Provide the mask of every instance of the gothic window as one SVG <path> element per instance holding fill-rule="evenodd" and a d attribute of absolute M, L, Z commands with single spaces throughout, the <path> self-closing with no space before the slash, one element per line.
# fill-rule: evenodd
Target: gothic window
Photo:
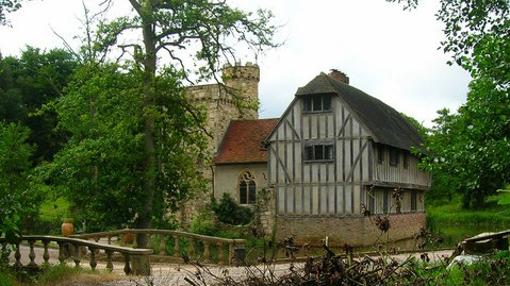
<path fill-rule="evenodd" d="M 255 179 L 252 174 L 248 171 L 244 171 L 241 175 L 240 177 L 239 184 L 239 200 L 240 204 L 255 204 L 256 200 L 256 186 Z"/>
<path fill-rule="evenodd" d="M 306 112 L 326 112 L 331 111 L 331 95 L 327 94 L 323 95 L 318 94 L 320 95 L 309 95 L 304 97 L 303 102 L 304 100 L 303 111 Z"/>

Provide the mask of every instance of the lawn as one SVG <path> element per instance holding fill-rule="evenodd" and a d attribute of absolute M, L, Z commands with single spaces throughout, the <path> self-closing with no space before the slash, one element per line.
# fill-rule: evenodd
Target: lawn
<path fill-rule="evenodd" d="M 435 205 L 427 205 L 427 223 L 432 232 L 441 236 L 444 240 L 444 246 L 453 246 L 462 239 L 484 232 L 492 232 L 499 231 L 510 228 L 510 192 L 501 192 L 496 195 L 489 197 L 486 203 L 482 208 L 475 210 L 467 210 L 461 208 L 461 201 L 460 197 L 456 197 L 449 204 Z"/>

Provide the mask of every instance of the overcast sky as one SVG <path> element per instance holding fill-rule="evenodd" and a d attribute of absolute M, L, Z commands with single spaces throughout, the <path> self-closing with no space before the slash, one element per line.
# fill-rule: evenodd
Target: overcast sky
<path fill-rule="evenodd" d="M 282 47 L 268 51 L 257 59 L 261 69 L 260 95 L 261 103 L 260 117 L 264 118 L 280 116 L 292 99 L 297 88 L 304 85 L 321 72 L 328 72 L 332 67 L 348 73 L 352 85 L 383 101 L 398 110 L 412 116 L 429 126 L 438 109 L 445 107 L 454 110 L 465 101 L 469 75 L 460 68 L 446 65 L 448 57 L 437 49 L 443 37 L 440 23 L 435 20 L 434 14 L 439 5 L 438 1 L 421 1 L 419 9 L 410 12 L 402 11 L 400 6 L 379 0 L 230 0 L 233 4 L 247 10 L 265 8 L 274 11 L 276 24 L 282 25 L 276 38 L 285 43 Z M 3 55 L 18 55 L 26 45 L 43 48 L 62 47 L 61 41 L 52 33 L 51 27 L 68 40 L 79 33 L 80 22 L 76 19 L 82 14 L 81 0 L 46 0 L 42 2 L 36 1 L 26 3 L 21 10 L 10 16 L 12 27 L 0 27 L 0 50 Z M 241 58 L 254 62 L 253 55 L 241 54 Z M 85 0 L 91 7 L 97 0 Z"/>

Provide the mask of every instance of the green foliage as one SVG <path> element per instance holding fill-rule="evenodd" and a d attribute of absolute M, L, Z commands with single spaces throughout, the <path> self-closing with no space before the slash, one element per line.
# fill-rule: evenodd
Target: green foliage
<path fill-rule="evenodd" d="M 214 217 L 211 213 L 204 211 L 203 211 L 193 217 L 193 218 L 190 225 L 190 231 L 193 233 L 212 236 L 216 236 L 218 231 L 218 226 L 216 222 L 215 221 Z"/>
<path fill-rule="evenodd" d="M 196 126 L 196 121 L 203 119 L 187 112 L 189 107 L 177 79 L 179 75 L 168 70 L 156 78 L 158 107 L 153 109 L 143 108 L 143 99 L 140 93 L 141 83 L 140 73 L 135 70 L 125 70 L 115 65 L 87 65 L 77 70 L 66 91 L 66 95 L 56 100 L 54 107 L 59 119 L 59 127 L 70 135 L 68 143 L 54 158 L 52 162 L 39 168 L 39 174 L 48 184 L 63 189 L 75 209 L 78 220 L 86 220 L 89 231 L 123 226 L 135 220 L 142 210 L 145 194 L 143 190 L 144 181 L 143 168 L 145 160 L 143 126 L 143 114 L 149 112 L 154 115 L 157 142 L 156 157 L 159 163 L 156 173 L 156 188 L 152 214 L 156 226 L 165 223 L 165 213 L 176 209 L 178 202 L 186 198 L 191 188 L 201 188 L 202 184 L 195 166 L 196 162 L 203 160 L 205 139 Z"/>
<path fill-rule="evenodd" d="M 232 225 L 244 225 L 250 223 L 253 219 L 254 215 L 252 210 L 250 208 L 241 206 L 227 193 L 224 193 L 218 204 L 214 198 L 212 201 L 211 207 L 220 222 Z"/>
<path fill-rule="evenodd" d="M 198 184 L 201 169 L 207 166 L 206 146 L 202 130 L 204 117 L 201 111 L 191 107 L 184 97 L 181 82 L 193 71 L 202 79 L 211 77 L 218 68 L 221 57 L 234 60 L 233 49 L 243 43 L 258 51 L 267 46 L 273 46 L 271 41 L 274 28 L 268 20 L 272 17 L 269 12 L 260 10 L 256 16 L 230 7 L 223 1 L 208 1 L 204 0 L 168 2 L 130 0 L 132 15 L 117 18 L 109 22 L 101 22 L 94 34 L 96 39 L 89 48 L 93 46 L 95 55 L 106 55 L 127 33 L 131 39 L 142 38 L 142 43 L 133 42 L 126 45 L 119 45 L 123 52 L 121 56 L 133 55 L 122 72 L 115 66 L 107 75 L 115 81 L 106 81 L 95 72 L 79 76 L 70 87 L 68 98 L 57 106 L 61 120 L 74 139 L 58 157 L 51 173 L 56 174 L 65 170 L 65 175 L 60 177 L 69 189 L 75 204 L 95 211 L 85 212 L 96 224 L 105 220 L 110 224 L 116 224 L 129 218 L 138 227 L 148 227 L 165 213 L 165 209 L 174 210 L 177 204 L 188 197 L 191 191 L 203 190 Z M 165 67 L 157 62 L 164 52 L 171 64 Z M 70 169 L 66 161 L 77 159 L 81 162 Z M 95 202 L 90 206 L 78 203 L 93 197 Z M 143 246 L 147 241 L 141 235 L 137 241 Z M 192 59 L 194 70 L 183 63 Z M 68 111 L 73 108 L 78 110 L 77 117 Z M 106 71 L 113 68 L 107 65 L 98 69 Z M 139 36 L 132 37 L 137 31 Z"/>
<path fill-rule="evenodd" d="M 476 0 L 460 1 L 441 0 L 441 6 L 436 15 L 438 20 L 444 23 L 445 40 L 441 44 L 445 53 L 451 54 L 454 61 L 470 73 L 473 79 L 470 85 L 467 101 L 454 115 L 447 110 L 440 110 L 434 126 L 425 144 L 427 148 L 424 157 L 423 167 L 433 174 L 433 194 L 446 194 L 450 199 L 453 192 L 463 192 L 463 207 L 482 207 L 485 198 L 510 181 L 510 155 L 509 148 L 510 124 L 510 39 L 508 35 L 510 31 L 510 2 L 506 0 L 498 0 L 480 1 Z M 409 7 L 414 8 L 418 4 L 418 0 L 387 0 L 391 2 L 403 2 Z"/>
<path fill-rule="evenodd" d="M 457 114 L 451 114 L 446 110 L 441 110 L 432 130 L 432 135 L 427 138 L 426 145 L 426 151 L 422 165 L 435 175 L 434 179 L 446 184 L 443 189 L 455 190 L 463 193 L 465 207 L 482 207 L 485 198 L 504 186 L 510 179 L 510 155 L 508 151 L 510 147 L 509 137 L 510 133 L 509 123 L 510 117 L 510 94 L 505 90 L 501 90 L 495 87 L 493 82 L 486 78 L 478 78 L 471 83 L 467 101 L 459 110 Z"/>
<path fill-rule="evenodd" d="M 9 57 L 0 60 L 0 119 L 9 122 L 18 122 L 28 127 L 31 131 L 28 142 L 36 148 L 31 159 L 36 164 L 45 160 L 50 160 L 54 154 L 65 142 L 66 138 L 65 133 L 56 131 L 57 119 L 55 113 L 50 111 L 41 112 L 42 107 L 60 96 L 64 87 L 67 83 L 78 64 L 71 54 L 58 48 L 46 52 L 36 48 L 26 47 L 19 58 Z"/>
<path fill-rule="evenodd" d="M 28 179 L 30 167 L 30 163 L 29 159 L 32 151 L 32 147 L 26 143 L 29 136 L 29 131 L 27 128 L 15 123 L 6 124 L 0 121 L 0 235 L 5 235 L 8 239 L 12 239 L 19 234 L 21 221 L 26 216 L 32 215 L 36 207 L 33 194 L 30 191 Z"/>
<path fill-rule="evenodd" d="M 434 201 L 433 203 L 428 203 L 426 208 L 427 218 L 427 225 L 433 233 L 439 235 L 442 239 L 441 247 L 454 247 L 459 241 L 483 232 L 495 232 L 510 228 L 510 204 L 506 202 L 510 194 L 501 193 L 497 195 L 489 197 L 483 209 L 472 210 L 462 208 L 462 200 L 459 195 L 455 195 L 447 202 Z"/>
<path fill-rule="evenodd" d="M 24 0 L 4 0 L 0 1 L 0 26 L 5 25 L 9 23 L 6 17 L 7 14 L 10 13 L 14 12 L 21 8 L 21 4 Z"/>
<path fill-rule="evenodd" d="M 16 282 L 15 276 L 6 269 L 4 269 L 0 268 L 0 286 L 13 286 L 18 285 L 17 280 Z"/>

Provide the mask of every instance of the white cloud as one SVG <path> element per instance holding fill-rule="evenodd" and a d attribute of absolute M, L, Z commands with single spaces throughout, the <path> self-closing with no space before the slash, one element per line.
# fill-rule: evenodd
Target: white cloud
<path fill-rule="evenodd" d="M 233 4 L 244 9 L 268 8 L 274 12 L 276 22 L 283 25 L 278 34 L 277 39 L 286 43 L 281 47 L 267 52 L 259 61 L 261 68 L 260 94 L 261 98 L 261 117 L 279 117 L 290 102 L 297 88 L 305 84 L 322 71 L 326 72 L 331 68 L 337 68 L 349 74 L 352 85 L 382 100 L 398 110 L 413 116 L 429 125 L 437 110 L 443 107 L 455 109 L 465 100 L 469 75 L 459 68 L 445 65 L 448 57 L 437 49 L 442 38 L 441 24 L 435 20 L 434 14 L 438 7 L 438 1 L 423 1 L 417 10 L 405 13 L 400 6 L 381 0 L 261 0 L 257 1 L 231 0 Z M 13 28 L 0 27 L 0 49 L 4 55 L 17 54 L 26 44 L 44 48 L 60 46 L 61 42 L 50 30 L 50 26 L 69 40 L 78 33 L 79 23 L 77 19 L 82 13 L 81 0 L 46 0 L 27 2 L 20 11 L 11 16 Z M 87 4 L 92 7 L 99 1 L 87 0 Z M 242 57 L 252 58 L 245 53 L 241 53 Z M 126 11 L 125 7 L 113 13 Z M 118 5 L 126 1 L 115 0 Z"/>

